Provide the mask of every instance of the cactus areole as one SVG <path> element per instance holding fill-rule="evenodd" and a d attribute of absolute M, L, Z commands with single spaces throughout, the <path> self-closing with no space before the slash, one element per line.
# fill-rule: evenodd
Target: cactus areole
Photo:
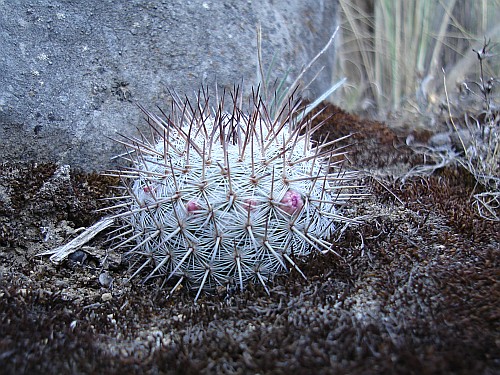
<path fill-rule="evenodd" d="M 356 178 L 355 173 L 340 170 L 338 163 L 341 153 L 333 148 L 335 141 L 311 142 L 311 136 L 321 125 L 312 128 L 310 116 L 306 116 L 301 101 L 289 98 L 281 105 L 267 105 L 258 93 L 253 94 L 245 110 L 236 89 L 231 95 L 224 95 L 213 103 L 207 92 L 200 92 L 194 105 L 173 95 L 173 103 L 169 114 L 156 115 L 143 109 L 149 123 L 150 135 L 134 139 L 126 137 L 118 141 L 126 146 L 127 151 L 123 156 L 131 166 L 115 172 L 123 180 L 124 192 L 114 210 L 122 225 L 115 248 L 122 248 L 133 266 L 133 277 L 141 274 L 147 279 L 162 277 L 176 287 L 182 283 L 197 291 L 196 300 L 203 290 L 212 290 L 221 286 L 235 285 L 242 289 L 247 282 L 260 282 L 268 293 L 268 281 L 276 275 L 292 269 L 305 277 L 297 265 L 297 260 L 315 251 L 324 253 L 332 250 L 330 240 L 338 225 L 354 221 L 342 216 L 341 208 L 350 200 L 359 196 L 347 182 Z"/>

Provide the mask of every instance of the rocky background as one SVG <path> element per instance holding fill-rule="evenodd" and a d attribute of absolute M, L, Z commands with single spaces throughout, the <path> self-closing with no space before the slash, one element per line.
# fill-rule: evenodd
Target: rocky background
<path fill-rule="evenodd" d="M 336 1 L 212 1 L 208 0 L 128 1 L 91 0 L 87 1 L 28 1 L 6 0 L 0 2 L 0 133 L 0 161 L 28 161 L 65 163 L 88 170 L 103 171 L 111 166 L 110 157 L 121 151 L 109 138 L 119 133 L 130 134 L 143 125 L 141 113 L 134 102 L 153 110 L 158 106 L 168 109 L 168 90 L 175 90 L 181 97 L 192 96 L 203 85 L 212 89 L 229 89 L 241 84 L 247 94 L 257 82 L 257 27 L 261 25 L 263 61 L 274 66 L 270 81 L 280 77 L 289 69 L 291 78 L 325 45 L 333 33 L 336 22 Z M 327 89 L 332 80 L 332 71 L 324 69 L 309 91 L 314 96 Z M 318 66 L 332 66 L 333 49 L 318 62 Z"/>

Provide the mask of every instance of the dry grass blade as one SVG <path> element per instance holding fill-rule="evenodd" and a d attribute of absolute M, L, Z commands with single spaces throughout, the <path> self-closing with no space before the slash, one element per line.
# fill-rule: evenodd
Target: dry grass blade
<path fill-rule="evenodd" d="M 443 91 L 439 78 L 441 66 L 446 66 L 448 70 L 453 70 L 454 82 L 468 74 L 473 66 L 460 64 L 470 49 L 470 45 L 482 39 L 484 35 L 493 35 L 500 7 L 500 1 L 476 2 L 470 6 L 465 2 L 453 0 L 431 2 L 422 0 L 408 2 L 383 0 L 374 2 L 340 0 L 341 14 L 341 36 L 338 40 L 337 49 L 337 70 L 346 75 L 351 83 L 337 93 L 336 101 L 349 110 L 365 109 L 370 106 L 381 115 L 391 111 L 398 111 L 404 108 L 414 108 L 421 112 L 428 110 L 430 106 L 438 104 Z M 456 63 L 458 69 L 452 69 Z"/>

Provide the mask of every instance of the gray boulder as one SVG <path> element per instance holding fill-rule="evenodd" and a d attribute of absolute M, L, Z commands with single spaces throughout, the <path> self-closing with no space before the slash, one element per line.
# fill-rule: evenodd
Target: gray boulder
<path fill-rule="evenodd" d="M 290 80 L 327 42 L 336 26 L 336 0 L 321 1 L 279 0 L 252 1 L 180 0 L 156 1 L 135 0 L 129 1 L 91 0 L 86 1 L 48 0 L 31 1 L 5 0 L 0 2 L 0 124 L 0 162 L 23 161 L 67 163 L 85 170 L 102 171 L 113 166 L 109 158 L 122 150 L 110 138 L 118 133 L 132 134 L 143 125 L 143 115 L 134 103 L 141 103 L 146 109 L 169 108 L 169 89 L 191 98 L 201 85 L 230 89 L 235 84 L 243 84 L 246 94 L 256 81 L 257 64 L 256 29 L 261 24 L 264 62 L 270 64 L 274 56 L 276 61 L 272 79 L 277 78 L 290 68 Z M 308 92 L 315 97 L 331 85 L 334 51 L 331 47 L 316 64 L 317 69 L 326 66 Z"/>

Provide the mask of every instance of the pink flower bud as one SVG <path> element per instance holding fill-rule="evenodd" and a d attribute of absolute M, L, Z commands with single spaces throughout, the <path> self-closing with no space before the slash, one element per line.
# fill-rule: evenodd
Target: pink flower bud
<path fill-rule="evenodd" d="M 155 188 L 155 187 L 151 185 L 152 186 L 147 186 L 143 187 L 143 191 L 146 193 L 154 193 L 156 189 Z"/>
<path fill-rule="evenodd" d="M 187 208 L 188 213 L 193 213 L 191 212 L 196 211 L 200 209 L 201 208 L 196 201 L 192 200 L 190 200 L 186 205 L 186 210 Z"/>
<path fill-rule="evenodd" d="M 294 190 L 288 190 L 280 202 L 281 204 L 280 206 L 283 210 L 291 215 L 298 211 L 303 207 L 304 203 L 300 194 L 300 193 Z"/>

